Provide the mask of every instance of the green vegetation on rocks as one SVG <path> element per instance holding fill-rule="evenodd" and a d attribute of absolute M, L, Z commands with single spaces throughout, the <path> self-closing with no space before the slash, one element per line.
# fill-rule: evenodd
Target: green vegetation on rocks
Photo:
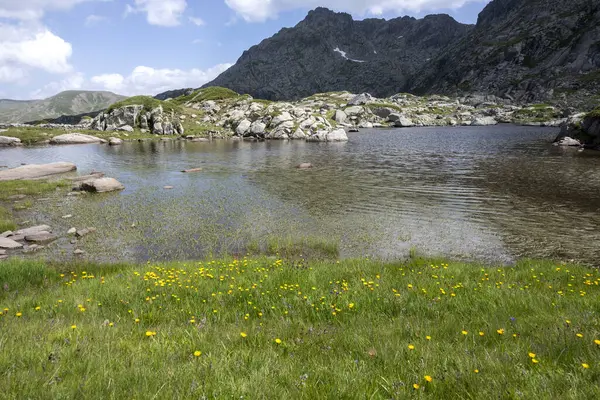
<path fill-rule="evenodd" d="M 127 106 L 134 105 L 141 105 L 144 107 L 144 111 L 151 111 L 159 106 L 162 106 L 165 112 L 175 112 L 177 113 L 181 111 L 177 105 L 170 101 L 163 101 L 155 99 L 149 96 L 133 96 L 118 102 L 114 103 L 107 108 L 106 112 L 109 113 L 115 109 Z"/>
<path fill-rule="evenodd" d="M 35 261 L 6 261 L 0 270 L 0 321 L 3 355 L 0 359 L 0 383 L 7 398 L 74 398 L 85 392 L 87 398 L 306 398 L 506 398 L 598 398 L 600 335 L 598 312 L 600 275 L 597 270 L 545 261 L 523 261 L 513 267 L 488 267 L 480 265 L 417 259 L 401 263 L 384 263 L 366 260 L 324 261 L 285 261 L 274 257 L 225 259 L 200 262 L 107 266 L 91 264 L 50 265 Z"/>
<path fill-rule="evenodd" d="M 184 104 L 188 102 L 200 102 L 212 100 L 214 101 L 219 100 L 223 100 L 240 97 L 239 94 L 229 89 L 221 87 L 209 87 L 197 90 L 190 94 L 186 96 L 182 96 L 173 100 L 179 104 Z"/>

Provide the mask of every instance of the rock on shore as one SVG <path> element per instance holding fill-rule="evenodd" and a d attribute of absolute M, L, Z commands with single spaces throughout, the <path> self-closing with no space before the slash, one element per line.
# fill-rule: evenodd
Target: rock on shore
<path fill-rule="evenodd" d="M 22 145 L 21 140 L 18 138 L 6 136 L 0 136 L 0 147 L 7 146 L 18 146 Z"/>
<path fill-rule="evenodd" d="M 36 179 L 54 175 L 61 174 L 77 170 L 75 164 L 64 162 L 56 162 L 58 163 L 42 164 L 38 165 L 34 164 L 27 165 L 11 169 L 0 171 L 0 181 L 2 181 Z"/>
<path fill-rule="evenodd" d="M 50 140 L 50 144 L 60 145 L 73 144 L 78 144 L 101 143 L 105 143 L 106 141 L 100 138 L 94 136 L 78 133 L 70 133 L 66 134 L 60 135 L 54 137 Z"/>

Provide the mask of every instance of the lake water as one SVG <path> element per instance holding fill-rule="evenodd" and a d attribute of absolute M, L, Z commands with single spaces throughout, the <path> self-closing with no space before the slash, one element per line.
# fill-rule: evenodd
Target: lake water
<path fill-rule="evenodd" d="M 264 245 L 273 240 L 292 241 L 310 238 L 337 243 L 342 257 L 369 256 L 391 258 L 405 257 L 411 249 L 425 255 L 508 263 L 520 257 L 544 257 L 579 260 L 600 266 L 600 153 L 552 147 L 557 129 L 501 125 L 490 127 L 424 128 L 387 130 L 367 130 L 349 134 L 349 143 L 263 142 L 217 141 L 205 144 L 180 141 L 127 143 L 122 146 L 90 145 L 0 149 L 0 165 L 17 166 L 22 163 L 75 162 L 81 175 L 96 169 L 118 179 L 127 187 L 123 193 L 66 198 L 63 193 L 38 202 L 32 211 L 18 216 L 33 223 L 47 223 L 60 233 L 72 227 L 95 226 L 99 231 L 77 245 L 85 249 L 92 260 L 117 260 L 192 259 L 225 252 L 243 252 L 250 246 Z M 45 257 L 70 257 L 73 245 L 65 238 L 45 249 Z M 299 170 L 294 167 L 305 161 L 315 165 L 312 170 Z M 201 173 L 183 174 L 180 170 L 202 166 Z M 67 213 L 74 216 L 68 220 L 60 218 Z M 175 187 L 165 191 L 164 185 Z"/>

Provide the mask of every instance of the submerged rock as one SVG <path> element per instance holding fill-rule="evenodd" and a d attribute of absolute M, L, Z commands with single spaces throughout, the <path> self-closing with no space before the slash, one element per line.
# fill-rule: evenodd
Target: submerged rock
<path fill-rule="evenodd" d="M 582 146 L 582 143 L 577 140 L 570 137 L 565 137 L 554 143 L 558 146 L 563 146 L 578 147 Z"/>
<path fill-rule="evenodd" d="M 24 229 L 19 230 L 15 232 L 14 231 L 14 236 L 19 235 L 27 236 L 45 232 L 52 232 L 52 230 L 50 226 L 46 225 L 38 225 L 40 226 L 36 226 Z"/>
<path fill-rule="evenodd" d="M 25 236 L 25 240 L 29 242 L 40 243 L 49 243 L 56 240 L 57 236 L 50 233 L 51 232 L 44 231 L 33 234 Z"/>

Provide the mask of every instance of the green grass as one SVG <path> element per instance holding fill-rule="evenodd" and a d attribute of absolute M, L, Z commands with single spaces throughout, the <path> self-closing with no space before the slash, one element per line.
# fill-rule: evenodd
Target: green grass
<path fill-rule="evenodd" d="M 161 136 L 154 135 L 148 132 L 144 133 L 137 129 L 132 133 L 127 132 L 128 136 L 124 136 L 124 132 L 104 131 L 73 129 L 66 130 L 58 129 L 52 129 L 36 127 L 21 127 L 17 128 L 10 128 L 3 135 L 20 138 L 22 142 L 26 146 L 39 144 L 50 139 L 51 137 L 67 133 L 74 132 L 86 134 L 98 137 L 103 139 L 107 139 L 111 137 L 119 137 L 126 140 L 149 139 L 160 139 Z"/>
<path fill-rule="evenodd" d="M 12 196 L 21 194 L 33 197 L 53 192 L 58 188 L 62 188 L 70 186 L 69 182 L 61 181 L 52 181 L 52 182 L 19 180 L 21 181 L 0 181 L 0 233 L 7 231 L 11 231 L 16 229 L 17 225 L 14 221 L 13 211 L 18 211 L 30 208 L 34 205 L 31 197 L 17 202 L 12 202 L 8 199 Z"/>
<path fill-rule="evenodd" d="M 600 107 L 597 107 L 586 115 L 587 118 L 600 118 Z"/>
<path fill-rule="evenodd" d="M 414 260 L 403 263 L 384 263 L 366 260 L 286 262 L 274 258 L 240 259 L 131 266 L 71 265 L 52 266 L 36 261 L 8 261 L 0 269 L 0 346 L 0 384 L 4 398 L 242 398 L 433 398 L 437 399 L 532 398 L 588 399 L 599 398 L 600 340 L 600 272 L 592 269 L 543 261 L 522 261 L 515 267 L 485 267 L 481 265 Z"/>
<path fill-rule="evenodd" d="M 182 96 L 173 100 L 178 104 L 184 104 L 188 102 L 197 102 L 199 103 L 204 101 L 213 100 L 213 101 L 230 99 L 239 97 L 239 94 L 229 89 L 221 87 L 207 87 L 209 88 L 200 89 L 186 96 Z"/>
<path fill-rule="evenodd" d="M 371 103 L 364 105 L 367 107 L 373 110 L 375 110 L 381 108 L 387 108 L 400 112 L 402 112 L 402 108 L 399 106 L 395 104 L 389 103 Z"/>
<path fill-rule="evenodd" d="M 162 105 L 164 112 L 173 112 L 178 113 L 181 111 L 177 104 L 170 101 L 161 101 L 149 96 L 134 96 L 115 103 L 109 106 L 106 112 L 109 113 L 113 110 L 119 108 L 126 106 L 135 105 L 141 105 L 144 107 L 144 111 L 150 111 Z"/>

